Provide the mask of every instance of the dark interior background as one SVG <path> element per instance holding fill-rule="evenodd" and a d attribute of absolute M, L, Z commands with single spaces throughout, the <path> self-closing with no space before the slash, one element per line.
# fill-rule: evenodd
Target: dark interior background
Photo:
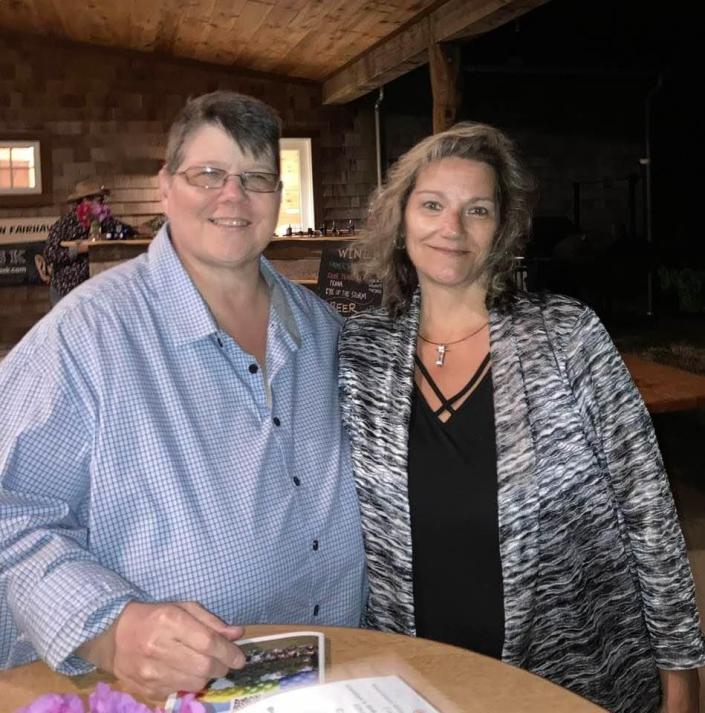
<path fill-rule="evenodd" d="M 458 119 L 488 122 L 504 129 L 518 142 L 541 187 L 533 240 L 528 252 L 531 288 L 558 290 L 585 299 L 606 317 L 679 309 L 674 280 L 684 269 L 701 275 L 702 283 L 692 288 L 704 301 L 695 308 L 705 308 L 705 240 L 701 239 L 699 182 L 693 169 L 702 139 L 697 130 L 702 121 L 695 92 L 702 82 L 696 76 L 696 19 L 689 5 L 680 0 L 665 6 L 631 0 L 552 0 L 518 20 L 462 45 L 462 106 Z M 385 162 L 387 166 L 432 129 L 430 81 L 427 65 L 385 86 L 382 108 Z M 643 160 L 651 153 L 651 208 L 647 209 L 647 170 Z M 652 275 L 652 301 L 648 306 L 648 273 Z"/>

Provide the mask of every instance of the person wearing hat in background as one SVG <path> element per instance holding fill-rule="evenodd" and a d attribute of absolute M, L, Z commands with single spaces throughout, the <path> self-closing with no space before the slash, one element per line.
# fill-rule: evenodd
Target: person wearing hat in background
<path fill-rule="evenodd" d="M 51 270 L 50 299 L 53 306 L 69 292 L 89 277 L 88 246 L 92 232 L 106 238 L 128 238 L 133 236 L 135 231 L 132 227 L 116 220 L 105 203 L 105 199 L 111 192 L 96 179 L 84 179 L 77 183 L 74 190 L 67 199 L 70 209 L 50 229 L 44 252 L 44 257 Z M 68 247 L 61 246 L 66 242 L 73 242 L 74 246 Z"/>

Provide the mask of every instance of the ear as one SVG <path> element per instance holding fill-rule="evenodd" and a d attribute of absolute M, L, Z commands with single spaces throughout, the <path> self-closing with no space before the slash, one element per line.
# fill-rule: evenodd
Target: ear
<path fill-rule="evenodd" d="M 162 203 L 164 213 L 168 215 L 168 201 L 174 177 L 166 170 L 166 167 L 162 167 L 158 174 L 159 190 L 160 199 Z"/>

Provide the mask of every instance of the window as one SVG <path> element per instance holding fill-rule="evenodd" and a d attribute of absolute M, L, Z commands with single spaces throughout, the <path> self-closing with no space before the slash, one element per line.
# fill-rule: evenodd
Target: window
<path fill-rule="evenodd" d="M 25 195 L 42 195 L 42 177 L 39 141 L 21 141 L 0 141 L 0 195 L 20 196 Z"/>
<path fill-rule="evenodd" d="M 285 138 L 280 141 L 281 174 L 283 185 L 281 207 L 276 231 L 279 236 L 285 235 L 290 225 L 294 233 L 300 231 L 307 232 L 308 228 L 315 228 L 314 218 L 311 139 L 307 138 Z"/>

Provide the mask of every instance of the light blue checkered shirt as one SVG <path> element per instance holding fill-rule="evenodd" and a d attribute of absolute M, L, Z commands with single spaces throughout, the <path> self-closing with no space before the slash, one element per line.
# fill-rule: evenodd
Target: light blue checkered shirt
<path fill-rule="evenodd" d="M 347 443 L 340 422 L 336 382 L 337 317 L 312 293 L 283 279 L 262 259 L 261 271 L 271 288 L 272 304 L 267 335 L 267 390 L 261 368 L 216 323 L 175 253 L 164 227 L 145 254 L 85 282 L 55 307 L 0 364 L 0 668 L 40 658 L 69 675 L 90 668 L 71 652 L 108 627 L 128 600 L 196 600 L 227 622 L 359 625 L 365 586 L 363 544 Z"/>

